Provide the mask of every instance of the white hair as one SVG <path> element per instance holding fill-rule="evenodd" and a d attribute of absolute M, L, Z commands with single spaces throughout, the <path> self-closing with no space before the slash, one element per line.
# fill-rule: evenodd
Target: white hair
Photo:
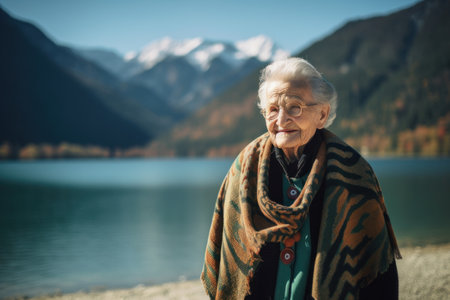
<path fill-rule="evenodd" d="M 330 112 L 325 127 L 329 127 L 333 122 L 336 116 L 337 100 L 337 94 L 333 85 L 329 82 L 317 71 L 315 67 L 305 60 L 300 58 L 286 58 L 288 59 L 279 60 L 272 63 L 264 68 L 261 73 L 258 95 L 259 96 L 258 107 L 262 110 L 267 106 L 267 84 L 271 81 L 283 81 L 287 82 L 300 81 L 305 81 L 311 87 L 312 95 L 317 102 L 331 105 L 330 106 Z"/>

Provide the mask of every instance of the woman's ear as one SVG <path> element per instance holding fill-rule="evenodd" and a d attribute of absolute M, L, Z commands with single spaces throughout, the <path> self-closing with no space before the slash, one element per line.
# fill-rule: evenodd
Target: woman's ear
<path fill-rule="evenodd" d="M 328 118 L 330 111 L 330 105 L 328 104 L 323 104 L 322 106 L 321 104 L 320 117 L 318 121 L 318 124 L 317 129 L 321 129 L 324 128 L 325 125 L 328 119 Z"/>

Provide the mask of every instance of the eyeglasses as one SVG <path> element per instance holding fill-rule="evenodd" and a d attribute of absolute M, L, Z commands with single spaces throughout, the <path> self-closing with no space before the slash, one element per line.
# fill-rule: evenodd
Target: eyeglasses
<path fill-rule="evenodd" d="M 306 105 L 298 103 L 299 98 L 294 96 L 284 96 L 283 102 L 286 104 L 282 106 L 284 110 L 289 116 L 294 117 L 299 117 L 302 113 L 304 108 L 306 108 L 320 104 L 318 103 Z M 279 113 L 280 109 L 280 105 L 276 104 L 271 104 L 267 109 L 263 110 L 263 114 L 266 119 L 271 120 L 278 118 Z M 278 101 L 273 101 L 276 102 Z"/>

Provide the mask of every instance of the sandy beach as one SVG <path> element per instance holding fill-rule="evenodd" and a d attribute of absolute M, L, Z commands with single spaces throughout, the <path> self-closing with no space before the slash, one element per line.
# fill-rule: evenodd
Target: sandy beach
<path fill-rule="evenodd" d="M 441 300 L 450 299 L 450 243 L 445 245 L 420 247 L 401 248 L 403 259 L 397 261 L 400 285 L 400 299 L 408 300 L 415 299 L 437 299 Z M 46 299 L 57 300 L 101 300 L 118 299 L 141 300 L 145 299 L 166 300 L 199 300 L 208 299 L 199 280 L 168 283 L 155 286 L 144 286 L 140 285 L 133 288 L 127 289 L 101 291 L 81 292 L 70 294 L 45 296 L 32 298 L 34 300 L 42 300 Z"/>

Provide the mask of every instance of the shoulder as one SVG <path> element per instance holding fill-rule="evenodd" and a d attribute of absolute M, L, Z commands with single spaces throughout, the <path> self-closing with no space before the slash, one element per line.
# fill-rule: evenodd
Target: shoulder
<path fill-rule="evenodd" d="M 336 180 L 343 181 L 354 186 L 362 186 L 376 194 L 376 198 L 380 197 L 381 192 L 379 186 L 376 176 L 371 166 L 363 156 L 356 150 L 334 134 L 328 130 L 324 130 L 323 133 L 324 139 L 326 143 L 327 152 L 326 156 L 327 162 L 327 178 Z"/>
<path fill-rule="evenodd" d="M 343 159 L 349 159 L 356 160 L 363 159 L 359 152 L 345 142 L 333 133 L 327 130 L 323 130 L 323 136 L 326 143 L 327 149 L 327 155 L 331 155 L 331 157 L 339 156 Z"/>
<path fill-rule="evenodd" d="M 258 157 L 262 154 L 265 147 L 269 141 L 269 134 L 266 132 L 253 140 L 239 153 L 235 160 L 233 164 L 233 166 L 239 170 L 241 170 L 242 166 L 249 160 L 253 160 Z"/>
<path fill-rule="evenodd" d="M 354 165 L 356 164 L 362 167 L 370 168 L 371 169 L 370 165 L 364 157 L 355 149 L 330 131 L 326 130 L 323 130 L 323 136 L 326 143 L 327 151 L 327 160 L 336 160 L 347 165 Z"/>
<path fill-rule="evenodd" d="M 264 146 L 265 146 L 269 139 L 269 135 L 268 132 L 265 133 L 256 138 L 252 141 L 241 151 L 240 155 L 244 155 L 250 152 L 261 152 Z"/>

